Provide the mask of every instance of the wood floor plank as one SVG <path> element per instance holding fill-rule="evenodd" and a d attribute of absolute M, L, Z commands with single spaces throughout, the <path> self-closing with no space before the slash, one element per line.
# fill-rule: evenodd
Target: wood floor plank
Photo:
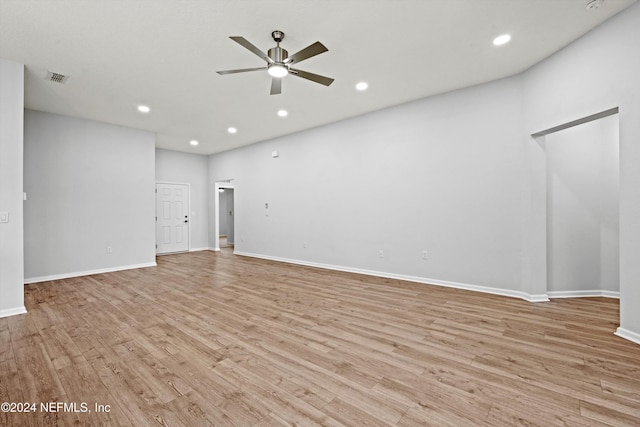
<path fill-rule="evenodd" d="M 0 342 L 4 344 L 0 348 L 0 363 L 11 360 L 14 361 L 14 355 L 12 346 L 11 341 L 11 337 L 8 324 L 8 320 L 5 318 L 0 318 Z"/>
<path fill-rule="evenodd" d="M 618 300 L 603 298 L 566 299 L 536 304 L 513 298 L 236 256 L 225 248 L 219 252 L 205 251 L 157 257 L 158 266 L 33 284 L 25 286 L 27 314 L 0 319 L 0 401 L 73 402 L 108 405 L 109 412 L 40 411 L 24 414 L 0 412 L 0 425 L 247 426 L 308 425 L 339 426 L 454 426 L 500 425 L 640 426 L 640 347 L 614 335 L 619 315 Z"/>
<path fill-rule="evenodd" d="M 621 412 L 605 404 L 605 406 L 583 401 L 580 405 L 580 414 L 587 419 L 598 421 L 610 425 L 638 425 L 637 421 L 640 414 L 640 409 L 636 406 L 635 410 L 631 413 Z"/>
<path fill-rule="evenodd" d="M 351 426 L 365 426 L 380 427 L 392 425 L 380 419 L 374 415 L 369 413 L 366 409 L 358 407 L 337 397 L 325 406 L 325 410 L 331 413 L 333 418 L 344 425 Z"/>
<path fill-rule="evenodd" d="M 16 362 L 13 357 L 7 357 L 2 361 L 0 363 L 0 403 L 9 402 L 25 402 L 22 391 Z M 10 425 L 10 417 L 13 418 L 12 414 L 4 411 L 0 411 L 0 425 L 5 426 Z M 10 344 L 7 349 L 12 352 Z"/>

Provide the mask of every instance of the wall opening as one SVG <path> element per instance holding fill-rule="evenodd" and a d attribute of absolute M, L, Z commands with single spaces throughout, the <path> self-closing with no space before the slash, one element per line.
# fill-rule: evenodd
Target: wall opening
<path fill-rule="evenodd" d="M 234 247 L 234 188 L 220 188 L 218 191 L 219 201 L 219 205 L 218 209 L 219 213 L 219 247 Z"/>
<path fill-rule="evenodd" d="M 228 217 L 229 209 L 228 203 L 229 197 L 226 195 L 222 196 L 226 192 L 234 193 L 234 187 L 232 183 L 232 179 L 215 182 L 213 198 L 214 198 L 214 227 L 213 242 L 214 244 L 213 251 L 220 251 L 220 236 L 222 233 L 221 222 L 228 240 L 229 233 L 231 233 L 231 242 L 234 242 L 235 228 L 235 223 L 234 219 L 235 213 L 233 198 L 231 196 L 231 218 Z M 226 209 L 221 212 L 221 208 Z M 224 206 L 220 205 L 224 202 Z M 224 219 L 220 218 L 224 215 Z"/>
<path fill-rule="evenodd" d="M 610 295 L 619 296 L 619 156 L 618 115 L 612 115 L 583 123 L 548 134 L 545 138 L 546 155 L 547 203 L 547 293 L 549 297 Z"/>
<path fill-rule="evenodd" d="M 543 299 L 564 297 L 599 296 L 619 297 L 619 291 L 619 127 L 618 107 L 616 107 L 533 134 L 530 164 L 532 175 L 531 187 L 532 191 L 529 220 L 533 225 L 534 234 L 529 237 L 531 290 Z"/>

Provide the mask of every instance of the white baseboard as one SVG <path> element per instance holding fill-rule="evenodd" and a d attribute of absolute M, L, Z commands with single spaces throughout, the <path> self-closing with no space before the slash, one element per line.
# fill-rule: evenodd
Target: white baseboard
<path fill-rule="evenodd" d="M 605 297 L 619 299 L 620 297 L 620 292 L 601 290 L 579 290 L 577 291 L 550 291 L 547 293 L 549 298 L 572 298 L 595 297 Z"/>
<path fill-rule="evenodd" d="M 133 265 L 123 266 L 77 272 L 68 273 L 46 276 L 30 278 L 26 278 L 24 282 L 26 284 L 36 283 L 48 281 L 57 280 L 75 277 L 78 277 L 96 274 L 100 274 L 114 272 L 140 268 L 153 267 L 157 266 L 157 262 L 152 262 L 150 263 L 139 264 Z"/>
<path fill-rule="evenodd" d="M 13 308 L 0 310 L 0 318 L 8 317 L 11 316 L 16 315 L 23 314 L 27 313 L 26 307 L 22 306 L 21 307 L 17 307 Z"/>
<path fill-rule="evenodd" d="M 621 327 L 618 327 L 615 333 L 615 335 L 628 340 L 637 344 L 640 344 L 640 334 L 635 332 L 630 331 Z"/>
<path fill-rule="evenodd" d="M 304 261 L 237 251 L 233 251 L 235 255 L 264 259 L 274 261 L 327 269 L 332 270 L 401 280 L 413 282 L 473 291 L 518 298 L 531 302 L 542 302 L 549 301 L 546 294 L 538 295 L 532 295 L 519 291 L 468 284 L 427 278 L 376 271 L 340 266 Z"/>
<path fill-rule="evenodd" d="M 199 248 L 191 248 L 190 247 L 189 252 L 193 252 L 209 250 L 211 249 L 208 247 L 201 247 Z"/>

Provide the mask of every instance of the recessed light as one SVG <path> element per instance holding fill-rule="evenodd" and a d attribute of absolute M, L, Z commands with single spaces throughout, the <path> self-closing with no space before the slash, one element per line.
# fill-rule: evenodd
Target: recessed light
<path fill-rule="evenodd" d="M 191 140 L 190 143 L 192 146 L 196 146 L 200 143 L 196 140 Z"/>
<path fill-rule="evenodd" d="M 285 110 L 279 110 L 277 113 L 279 117 L 284 117 L 288 116 L 288 112 Z"/>
<path fill-rule="evenodd" d="M 508 34 L 504 34 L 497 37 L 493 40 L 493 44 L 496 46 L 498 46 L 503 45 L 507 43 L 511 40 L 511 36 Z"/>
<path fill-rule="evenodd" d="M 237 133 L 237 129 L 234 127 L 229 127 L 227 130 L 228 133 L 233 134 Z"/>
<path fill-rule="evenodd" d="M 360 82 L 356 84 L 356 89 L 359 91 L 363 91 L 367 89 L 368 87 L 368 83 L 364 82 Z"/>
<path fill-rule="evenodd" d="M 142 113 L 149 113 L 150 111 L 150 107 L 146 105 L 138 105 L 137 110 Z"/>

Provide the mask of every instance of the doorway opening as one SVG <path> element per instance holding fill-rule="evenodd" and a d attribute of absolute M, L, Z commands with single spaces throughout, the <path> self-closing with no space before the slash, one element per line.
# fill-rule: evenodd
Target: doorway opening
<path fill-rule="evenodd" d="M 218 234 L 220 248 L 229 247 L 234 247 L 234 188 L 220 188 L 218 193 L 219 201 L 219 236 Z"/>
<path fill-rule="evenodd" d="M 215 182 L 214 189 L 214 234 L 213 238 L 214 242 L 214 251 L 219 251 L 223 248 L 233 248 L 235 243 L 235 191 L 231 179 L 227 180 Z"/>

